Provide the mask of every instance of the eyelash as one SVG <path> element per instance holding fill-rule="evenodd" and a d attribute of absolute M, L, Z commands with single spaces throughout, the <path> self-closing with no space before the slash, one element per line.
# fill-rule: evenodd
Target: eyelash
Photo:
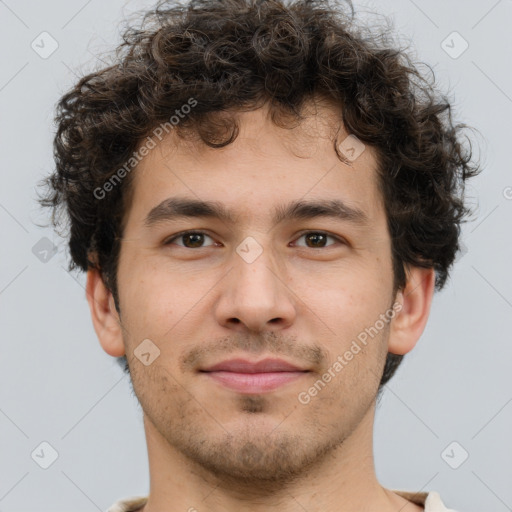
<path fill-rule="evenodd" d="M 310 230 L 304 232 L 299 235 L 299 239 L 308 234 L 316 234 L 325 235 L 328 237 L 336 240 L 340 243 L 346 245 L 346 241 L 342 239 L 342 238 L 325 231 Z M 189 230 L 191 231 L 184 231 L 177 234 L 168 239 L 164 243 L 164 245 L 170 245 L 173 241 L 178 239 L 186 235 L 193 234 L 202 234 L 207 236 L 213 239 L 209 234 L 203 231 Z M 188 248 L 178 244 L 179 247 L 186 249 L 192 250 L 203 249 L 207 247 L 192 248 Z M 318 247 L 317 249 L 325 249 L 335 244 L 332 244 L 325 247 Z M 309 247 L 304 246 L 300 247 L 308 248 Z M 315 249 L 310 247 L 309 249 Z"/>

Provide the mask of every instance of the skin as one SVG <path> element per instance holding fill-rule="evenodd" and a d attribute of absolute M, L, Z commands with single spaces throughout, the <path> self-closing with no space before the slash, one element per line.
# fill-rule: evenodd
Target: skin
<path fill-rule="evenodd" d="M 381 486 L 375 475 L 372 441 L 376 395 L 387 351 L 404 355 L 414 348 L 427 322 L 434 289 L 434 270 L 409 267 L 407 287 L 393 295 L 391 244 L 383 203 L 377 185 L 377 155 L 369 145 L 350 166 L 336 158 L 332 138 L 339 121 L 336 106 L 318 101 L 306 120 L 291 130 L 277 127 L 270 121 L 268 107 L 239 114 L 240 132 L 235 142 L 221 149 L 181 139 L 172 132 L 145 157 L 134 172 L 133 200 L 127 213 L 118 271 L 120 316 L 97 270 L 91 269 L 87 277 L 87 296 L 94 326 L 103 349 L 111 356 L 127 355 L 133 386 L 143 410 L 150 471 L 150 495 L 143 512 L 204 511 L 351 511 L 408 512 L 424 510 Z M 197 370 L 236 356 L 256 361 L 268 356 L 282 358 L 310 371 L 270 392 L 247 395 L 227 388 Z M 148 212 L 162 200 L 176 196 L 219 201 L 240 218 L 235 224 L 208 218 L 173 219 L 146 229 L 143 221 Z M 275 207 L 293 200 L 340 199 L 365 211 L 370 223 L 363 226 L 329 216 L 271 224 L 271 213 Z M 298 400 L 299 393 L 306 391 L 348 350 L 358 334 L 374 324 L 395 303 L 402 308 L 307 405 Z M 147 367 L 133 353 L 144 339 L 151 339 L 161 354 Z M 250 235 L 260 244 L 263 252 L 249 264 L 235 250 Z M 206 232 L 199 248 L 185 236 L 165 244 L 174 234 L 192 229 Z M 335 237 L 320 243 L 303 231 L 321 231 Z M 340 129 L 339 143 L 348 135 Z"/>

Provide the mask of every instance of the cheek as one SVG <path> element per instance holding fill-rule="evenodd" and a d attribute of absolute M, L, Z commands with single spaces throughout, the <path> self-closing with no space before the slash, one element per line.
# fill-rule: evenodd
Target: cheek
<path fill-rule="evenodd" d="M 377 268 L 373 269 L 360 265 L 354 265 L 349 267 L 330 269 L 326 272 L 304 273 L 299 272 L 295 273 L 293 281 L 293 290 L 301 300 L 297 302 L 297 307 L 302 309 L 302 314 L 310 318 L 314 313 L 331 331 L 332 335 L 353 334 L 373 324 L 390 306 L 390 300 L 392 280 L 390 276 L 380 274 Z"/>
<path fill-rule="evenodd" d="M 331 362 L 328 368 L 308 387 L 302 390 L 299 397 L 305 422 L 311 421 L 316 429 L 321 428 L 325 431 L 332 429 L 337 432 L 350 433 L 360 422 L 370 406 L 376 395 L 382 371 L 382 353 L 378 348 L 382 345 L 381 340 L 374 339 L 371 345 L 366 346 L 349 360 L 344 357 L 345 351 L 338 355 L 334 350 L 330 352 Z M 337 358 L 341 354 L 341 364 Z"/>
<path fill-rule="evenodd" d="M 143 408 L 144 412 L 153 420 L 159 419 L 154 424 L 166 425 L 171 419 L 176 417 L 177 411 L 183 413 L 190 397 L 186 394 L 173 376 L 173 372 L 161 365 L 163 358 L 158 358 L 151 365 L 147 366 L 135 361 L 131 368 L 131 378 L 136 395 Z"/>
<path fill-rule="evenodd" d="M 166 368 L 173 374 L 178 371 L 176 354 L 181 352 L 185 346 L 202 341 L 198 337 L 209 313 L 210 317 L 213 306 L 208 300 L 208 292 L 219 278 L 214 275 L 206 276 L 190 275 L 183 272 L 179 273 L 173 271 L 163 272 L 159 266 L 156 270 L 153 265 L 146 263 L 146 267 L 125 277 L 122 299 L 122 318 L 126 331 L 125 346 L 132 354 L 143 340 L 149 339 L 158 347 L 159 355 L 151 365 L 165 363 Z"/>
<path fill-rule="evenodd" d="M 329 380 L 328 389 L 320 393 L 322 401 L 337 400 L 349 407 L 357 407 L 356 402 L 364 396 L 372 397 L 380 380 L 381 368 L 387 352 L 387 342 L 389 323 L 382 322 L 381 317 L 391 305 L 388 299 L 390 292 L 390 282 L 371 277 L 366 273 L 351 272 L 345 274 L 341 279 L 331 275 L 325 282 L 324 286 L 303 289 L 299 294 L 307 305 L 302 313 L 312 321 L 317 322 L 321 329 L 320 337 L 315 342 L 325 347 L 329 356 L 329 364 L 324 370 L 329 374 L 324 377 Z M 322 280 L 317 279 L 316 283 L 324 284 Z"/>
<path fill-rule="evenodd" d="M 158 340 L 177 322 L 179 317 L 185 313 L 186 303 L 184 296 L 184 291 L 177 281 L 170 277 L 166 280 L 162 274 L 157 272 L 151 266 L 143 267 L 139 270 L 132 269 L 124 274 L 118 272 L 123 285 L 119 287 L 120 294 L 122 318 L 126 328 L 132 338 L 143 339 L 147 338 Z"/>

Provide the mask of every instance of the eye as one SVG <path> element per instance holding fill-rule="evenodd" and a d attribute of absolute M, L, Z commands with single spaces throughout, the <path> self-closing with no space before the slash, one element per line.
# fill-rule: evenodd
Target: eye
<path fill-rule="evenodd" d="M 311 248 L 321 248 L 328 247 L 334 244 L 326 245 L 325 244 L 328 238 L 330 238 L 341 243 L 345 242 L 340 238 L 322 231 L 310 231 L 302 234 L 298 239 L 305 237 L 306 241 L 307 239 L 306 245 L 302 245 L 298 244 L 299 246 Z M 309 240 L 312 245 L 307 245 Z"/>
<path fill-rule="evenodd" d="M 203 245 L 205 237 L 213 240 L 210 236 L 203 232 L 199 231 L 186 231 L 173 236 L 172 238 L 168 239 L 164 242 L 164 245 L 169 245 L 176 240 L 183 240 L 184 243 L 182 244 L 177 243 L 178 246 L 187 248 L 192 249 L 196 248 L 209 247 Z"/>
<path fill-rule="evenodd" d="M 204 244 L 206 237 L 213 241 L 212 237 L 201 231 L 187 231 L 179 233 L 168 239 L 164 243 L 164 245 L 169 245 L 173 244 L 190 249 L 195 249 L 213 246 L 216 242 L 206 246 Z M 327 239 L 331 239 L 343 244 L 345 243 L 341 238 L 322 231 L 309 231 L 301 234 L 300 238 L 298 239 L 305 238 L 307 244 L 295 244 L 298 246 L 317 249 L 328 247 L 335 244 L 330 244 L 326 245 Z M 184 243 L 176 243 L 177 240 L 180 240 Z"/>

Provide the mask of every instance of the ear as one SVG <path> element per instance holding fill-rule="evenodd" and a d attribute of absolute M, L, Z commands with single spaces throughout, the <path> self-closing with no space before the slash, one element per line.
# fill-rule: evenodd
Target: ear
<path fill-rule="evenodd" d="M 435 286 L 435 272 L 433 268 L 411 267 L 406 270 L 407 280 L 406 285 L 404 289 L 397 292 L 394 308 L 397 312 L 390 325 L 390 332 L 388 346 L 388 352 L 395 354 L 404 355 L 413 349 L 423 332 L 428 319 Z M 397 306 L 401 303 L 401 309 Z"/>
<path fill-rule="evenodd" d="M 114 357 L 119 357 L 125 354 L 125 349 L 122 334 L 122 330 L 119 316 L 117 312 L 112 294 L 104 284 L 100 271 L 96 269 L 89 269 L 87 272 L 86 295 L 89 304 L 93 325 L 101 345 L 105 352 Z"/>

